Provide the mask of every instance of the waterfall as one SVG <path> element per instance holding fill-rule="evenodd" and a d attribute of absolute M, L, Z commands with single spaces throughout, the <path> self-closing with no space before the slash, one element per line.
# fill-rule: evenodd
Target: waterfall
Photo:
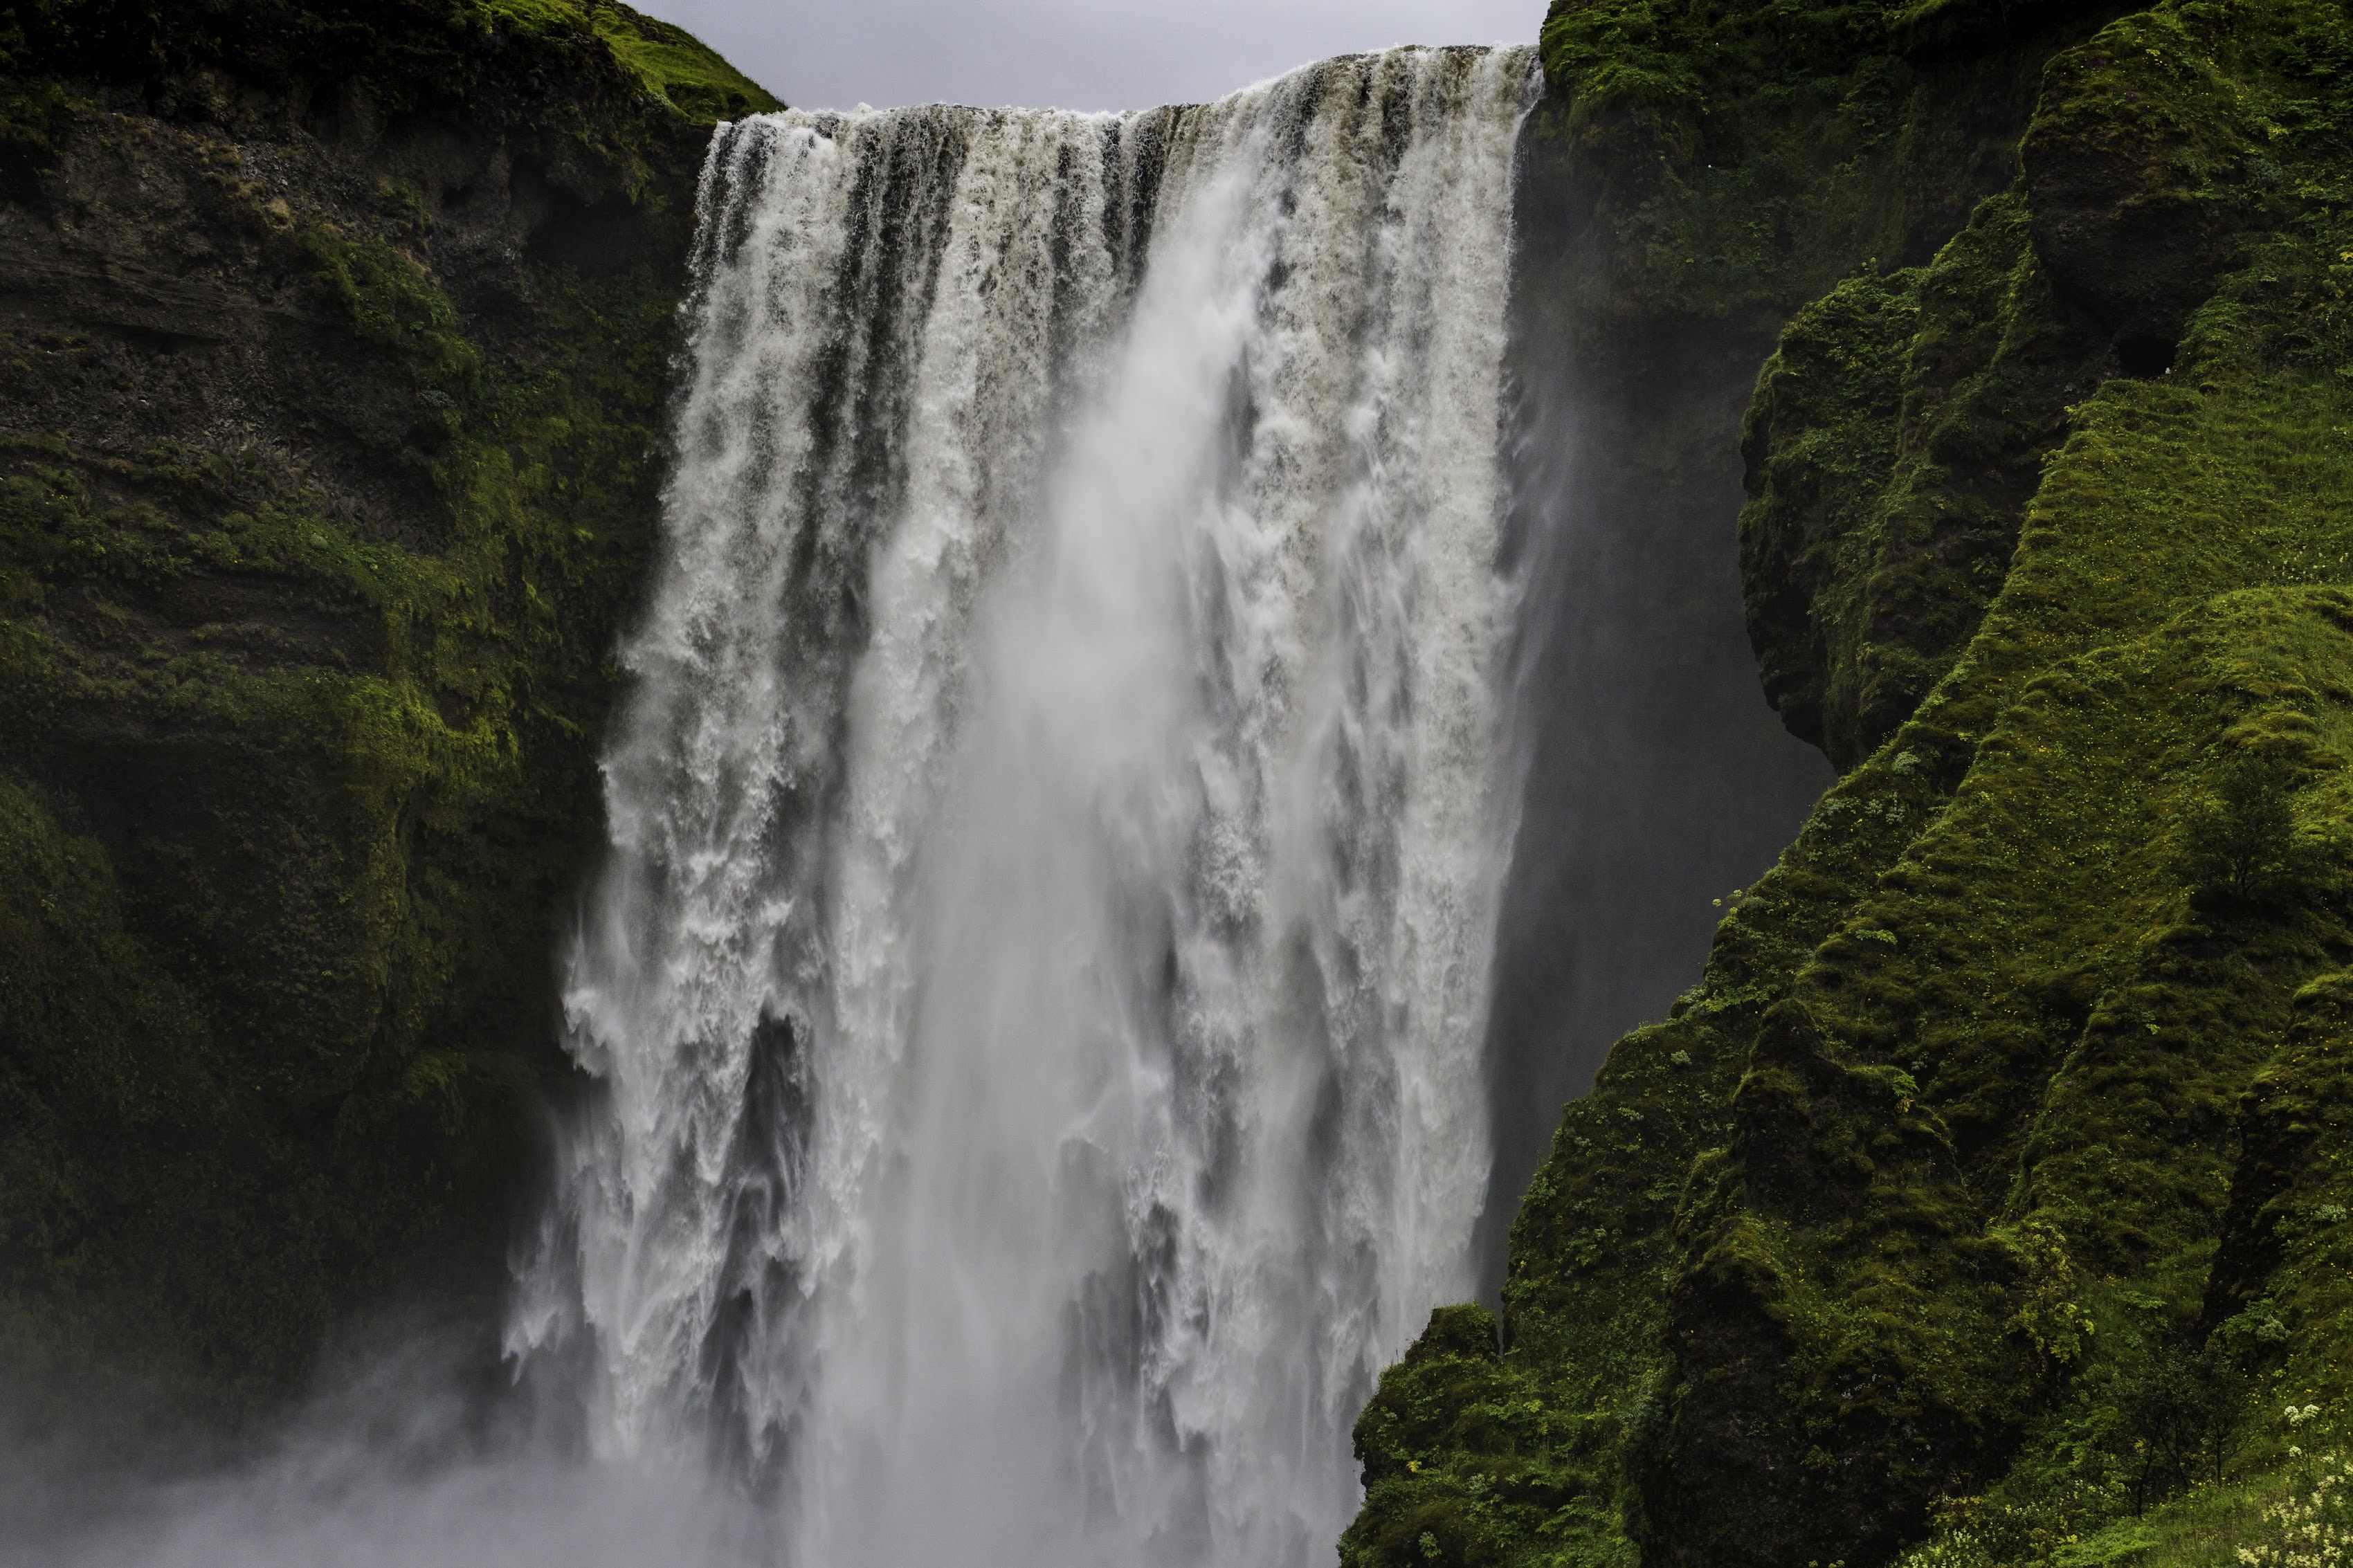
<path fill-rule="evenodd" d="M 632 681 L 605 754 L 611 847 L 565 963 L 567 1041 L 596 1090 L 562 1138 L 555 1200 L 520 1262 L 509 1350 L 580 1371 L 593 1442 L 607 1455 L 728 1467 L 768 1498 L 789 1562 L 810 1568 L 970 1564 L 1305 1564 L 1327 1561 L 1357 1498 L 1348 1425 L 1433 1305 L 1464 1296 L 1490 1157 L 1479 1053 L 1509 814 L 1497 667 L 1514 601 L 1498 568 L 1500 424 L 1514 139 L 1535 81 L 1529 50 L 1404 49 L 1320 64 L 1213 104 L 1115 116 L 944 109 L 768 115 L 720 130 L 703 174 L 676 458 L 647 612 L 621 655 Z"/>

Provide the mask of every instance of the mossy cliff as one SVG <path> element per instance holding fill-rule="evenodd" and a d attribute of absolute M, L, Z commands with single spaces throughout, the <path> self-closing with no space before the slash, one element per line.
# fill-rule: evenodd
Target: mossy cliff
<path fill-rule="evenodd" d="M 1596 0 L 1554 8 L 1545 157 L 1568 217 L 1528 265 L 1611 406 L 1683 412 L 1648 448 L 1740 439 L 1749 493 L 1738 527 L 1750 625 L 1769 699 L 1842 773 L 1772 872 L 1730 903 L 1704 974 L 1661 1022 L 1620 1040 L 1519 1205 L 1499 1320 L 1476 1305 L 1440 1311 L 1357 1426 L 1368 1501 L 1342 1547 L 1348 1563 L 1803 1564 L 2224 1562 L 2273 1548 L 2348 1392 L 2348 1022 L 2353 891 L 2353 19 L 2336 3 L 1838 6 Z M 1690 342 L 1763 359 L 1741 435 L 1708 421 L 1706 393 L 1643 392 L 1643 356 Z"/>
<path fill-rule="evenodd" d="M 552 1064 L 550 926 L 596 827 L 593 740 L 613 683 L 608 657 L 656 517 L 661 431 L 696 172 L 712 120 L 774 103 L 681 32 L 602 0 L 29 1 L 0 8 L 0 1345 L 14 1376 L 100 1356 L 234 1405 L 299 1380 L 323 1326 L 429 1257 L 438 1279 L 494 1280 L 513 1176 L 529 1152 L 529 1089 Z"/>

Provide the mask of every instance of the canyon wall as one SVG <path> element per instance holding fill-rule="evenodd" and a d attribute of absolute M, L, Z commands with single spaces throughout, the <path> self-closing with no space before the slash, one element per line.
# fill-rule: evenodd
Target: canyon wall
<path fill-rule="evenodd" d="M 2337 1126 L 2346 928 L 2347 492 L 2343 76 L 2353 35 L 2334 5 L 1734 7 L 1559 5 L 1544 35 L 1556 114 L 1531 155 L 1557 159 L 1570 262 L 1533 246 L 1526 274 L 1563 314 L 1562 350 L 1632 384 L 1675 345 L 1737 346 L 1788 314 L 1739 432 L 1749 496 L 1738 530 L 1748 623 L 1769 700 L 1841 773 L 1772 872 L 1731 900 L 1699 984 L 1612 1049 L 1592 1092 L 1570 1106 L 1515 1217 L 1498 1319 L 1476 1305 L 1442 1310 L 1357 1426 L 1369 1500 L 1342 1550 L 1345 1562 L 1763 1563 L 1926 1562 L 2198 1561 L 2263 1538 L 2303 1452 L 2274 1399 L 2327 1408 L 2342 1385 Z M 1686 391 L 1693 440 L 1736 438 Z"/>
<path fill-rule="evenodd" d="M 269 1398 L 300 1381 L 326 1324 L 419 1275 L 475 1293 L 493 1321 L 512 1192 L 533 1161 L 532 1103 L 556 1076 L 549 960 L 567 890 L 597 829 L 594 759 L 618 619 L 636 597 L 662 469 L 669 378 L 697 170 L 713 117 L 775 105 L 685 35 L 627 10 L 495 4 L 16 5 L 0 26 L 0 1342 L 20 1367 L 126 1366 L 209 1411 Z"/>

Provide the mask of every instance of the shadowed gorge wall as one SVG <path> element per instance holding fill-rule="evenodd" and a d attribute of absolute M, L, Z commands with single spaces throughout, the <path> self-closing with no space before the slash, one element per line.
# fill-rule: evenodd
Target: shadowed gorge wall
<path fill-rule="evenodd" d="M 1725 897 L 1766 869 L 1833 774 L 1816 751 L 1786 733 L 1759 695 L 1742 616 L 1738 563 L 1725 525 L 1741 503 L 1737 431 L 1762 342 L 1743 333 L 1665 331 L 1620 347 L 1567 331 L 1560 300 L 1581 218 L 1554 138 L 1525 135 L 1517 177 L 1513 374 L 1517 397 L 1508 437 L 1515 542 L 1530 554 L 1515 675 L 1525 770 L 1522 812 L 1498 933 L 1487 1056 L 1497 1157 L 1478 1246 L 1485 1289 L 1500 1284 L 1515 1200 L 1546 1155 L 1564 1102 L 1583 1092 L 1616 1037 L 1662 1011 L 1703 961 Z"/>
<path fill-rule="evenodd" d="M 1821 723 L 1778 663 L 1819 664 L 1811 623 L 1782 634 L 1784 590 L 1725 542 L 1740 501 L 1741 428 L 1756 371 L 1787 315 L 1868 257 L 1924 260 L 1981 195 L 2013 176 L 2010 154 L 2052 39 L 2094 25 L 2098 9 L 2068 9 L 2012 28 L 1884 17 L 1876 7 L 1598 8 L 1562 8 L 1546 35 L 1552 95 L 1525 136 L 1519 180 L 1514 368 L 1521 392 L 1514 447 L 1519 521 L 1538 552 L 1524 710 L 1533 717 L 1526 811 L 1500 937 L 1491 1058 L 1499 1143 L 1496 1197 L 1482 1216 L 1482 1256 L 1499 1275 L 1515 1194 L 1544 1158 L 1561 1100 L 1585 1088 L 1614 1037 L 1662 1011 L 1695 970 L 1725 898 L 1767 867 L 1831 775 L 1802 748 L 1776 740 L 1753 681 L 1757 660 L 1787 730 L 1820 747 Z"/>
<path fill-rule="evenodd" d="M 94 1351 L 230 1405 L 297 1382 L 327 1321 L 392 1287 L 404 1257 L 485 1294 L 498 1286 L 508 1189 L 522 1168 L 533 1079 L 554 1065 L 546 1005 L 552 918 L 595 824 L 592 741 L 609 688 L 608 651 L 649 533 L 694 175 L 712 116 L 774 104 L 684 35 L 615 5 L 26 5 L 0 20 L 0 1338 L 16 1366 L 71 1368 Z"/>

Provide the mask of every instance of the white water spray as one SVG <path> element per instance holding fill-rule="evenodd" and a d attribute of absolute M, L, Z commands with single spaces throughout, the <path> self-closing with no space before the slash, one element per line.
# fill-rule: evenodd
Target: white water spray
<path fill-rule="evenodd" d="M 1118 117 L 947 110 L 765 116 L 722 131 L 704 175 L 687 390 L 651 609 L 624 656 L 637 680 L 607 758 L 612 853 L 569 964 L 570 1041 L 600 1092 L 566 1141 L 558 1202 L 523 1268 L 510 1348 L 586 1365 L 594 1438 L 608 1455 L 721 1457 L 768 1489 L 801 1568 L 1324 1563 L 1356 1500 L 1348 1424 L 1433 1304 L 1461 1298 L 1489 1158 L 1478 1053 L 1505 830 L 1495 669 L 1510 604 L 1495 568 L 1512 147 L 1535 74 L 1527 51 L 1402 50 L 1324 63 L 1213 105 Z"/>

